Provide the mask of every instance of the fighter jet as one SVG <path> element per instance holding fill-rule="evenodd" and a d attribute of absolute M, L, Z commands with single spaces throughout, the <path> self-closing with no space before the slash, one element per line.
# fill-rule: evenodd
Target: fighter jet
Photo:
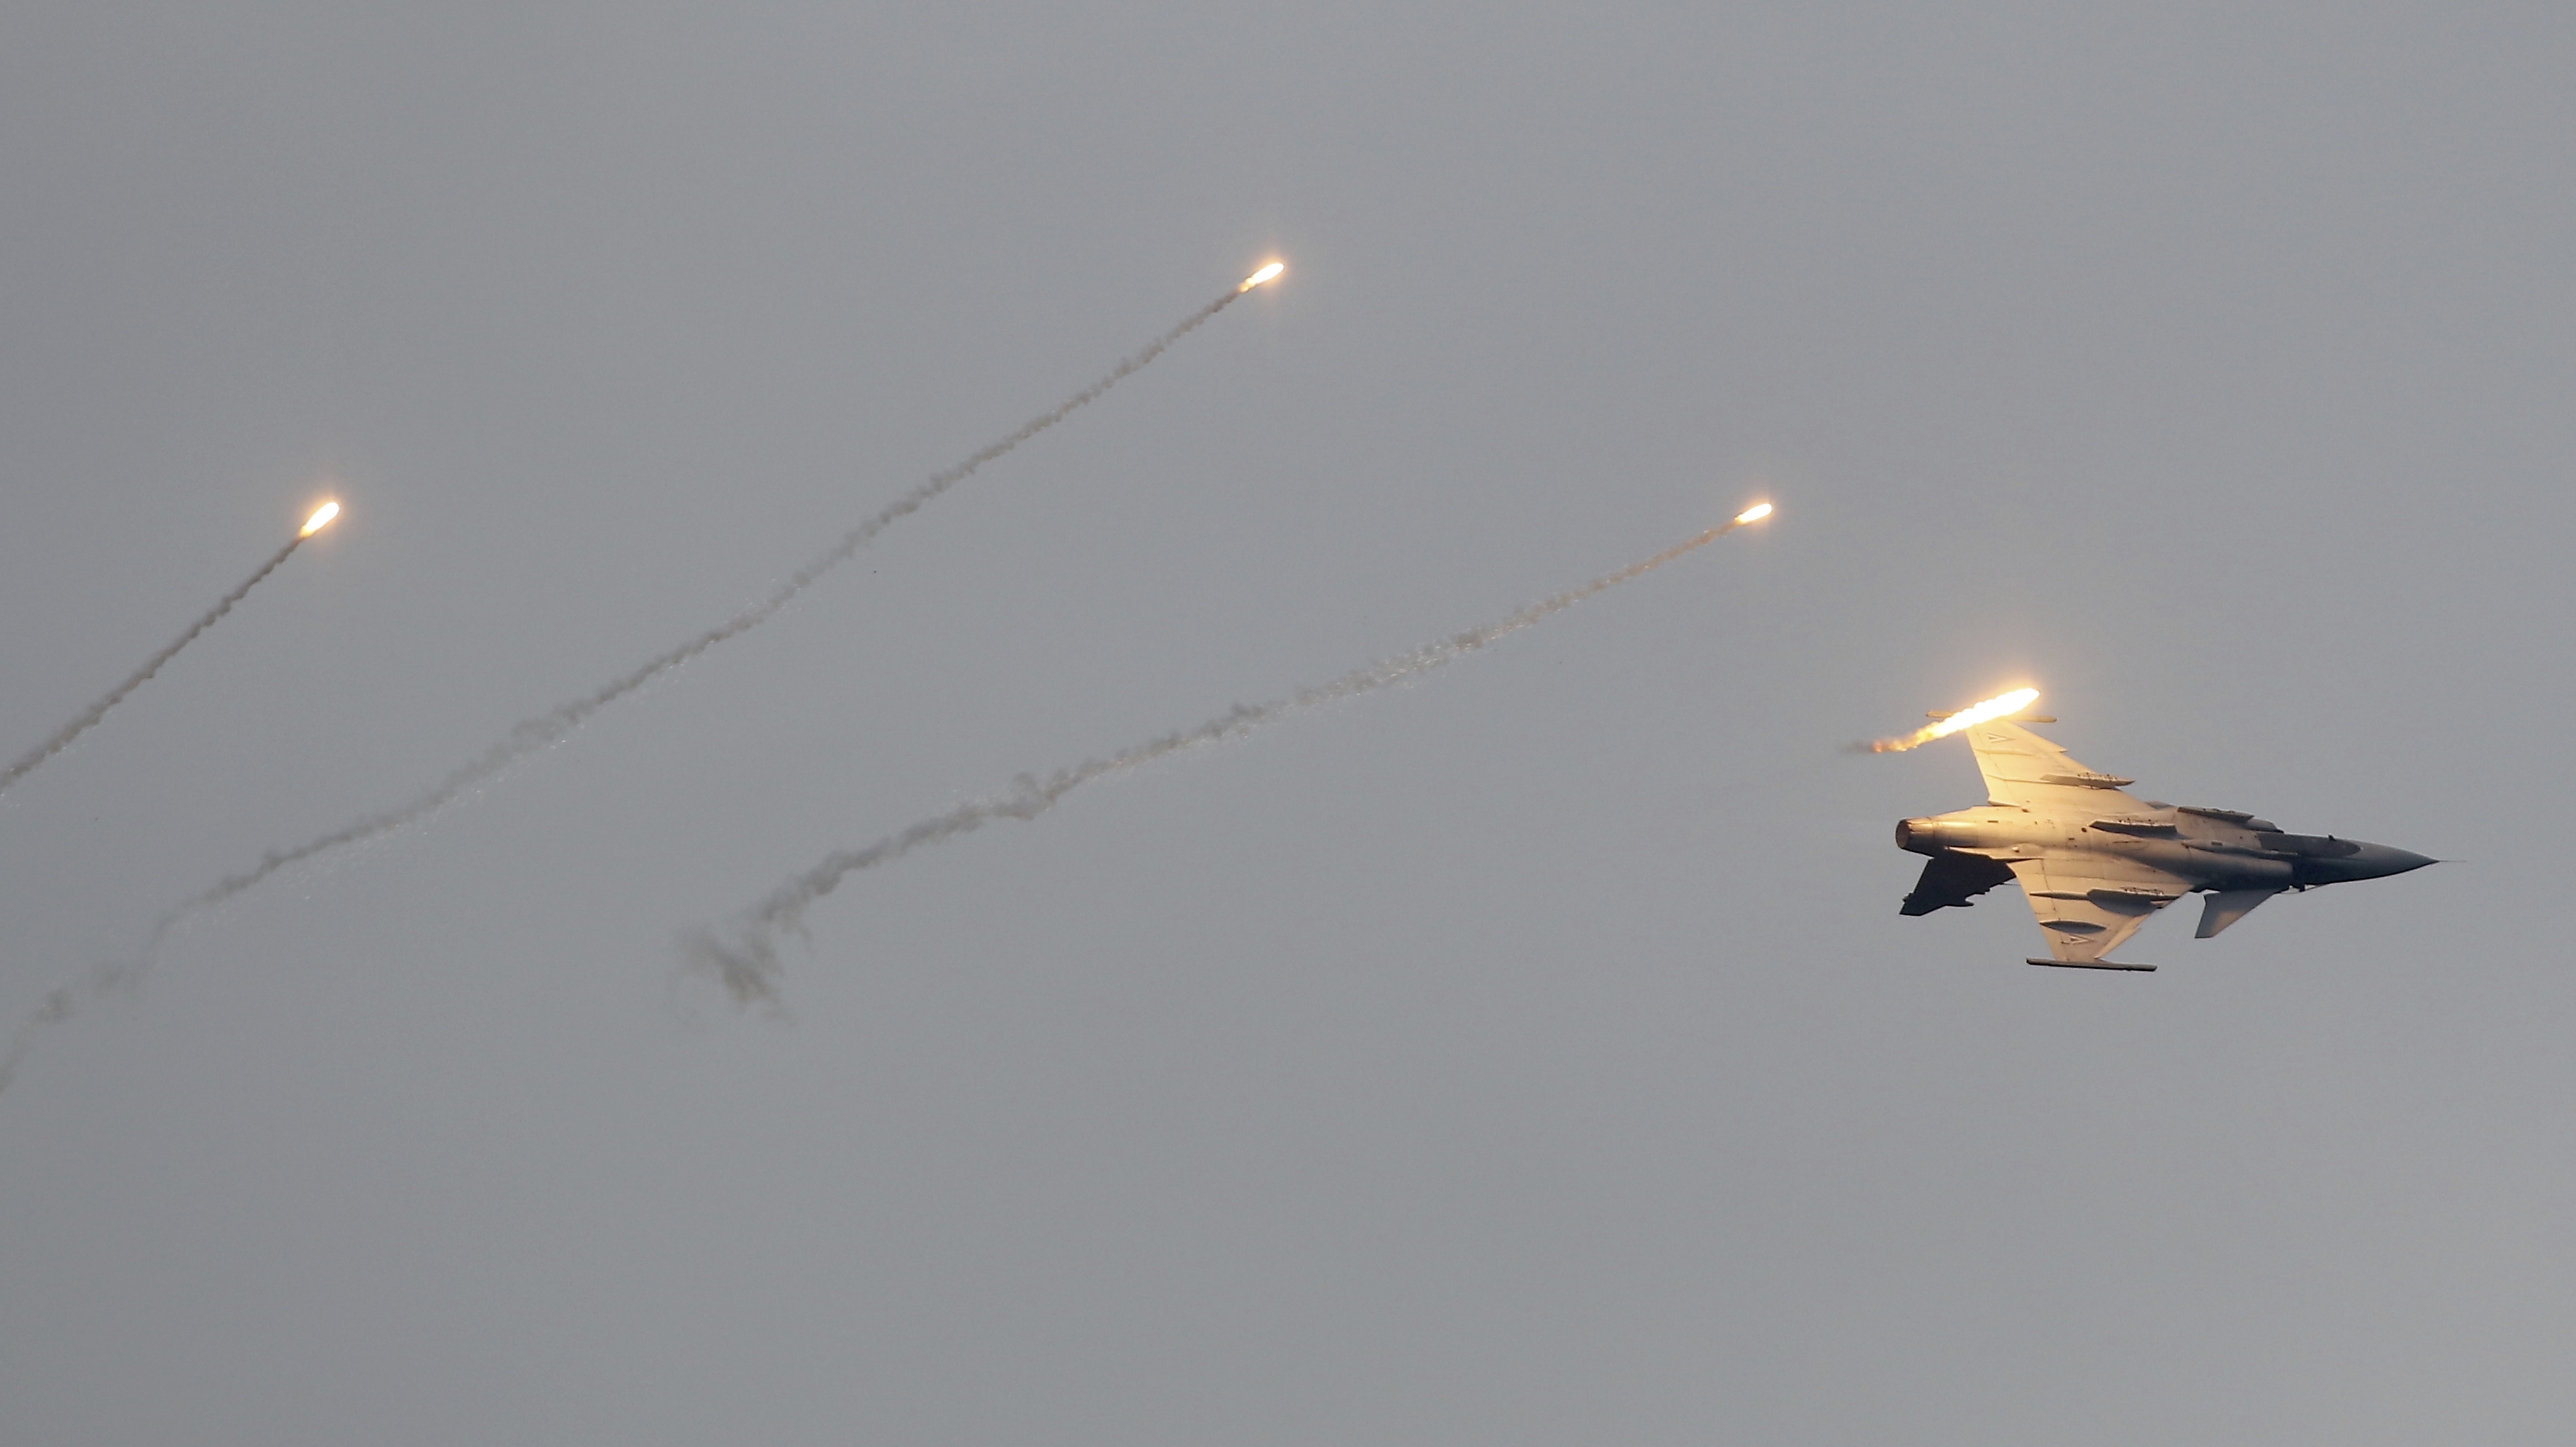
<path fill-rule="evenodd" d="M 1988 802 L 1980 807 L 1900 821 L 1894 835 L 1900 848 L 1931 857 L 1899 912 L 1910 917 L 1961 906 L 2000 884 L 2019 882 L 2050 945 L 2051 959 L 2029 958 L 2031 965 L 2142 971 L 2156 967 L 2105 959 L 2157 911 L 2192 891 L 2208 894 L 2196 937 L 2212 938 L 2278 893 L 2403 873 L 2438 861 L 2406 850 L 2337 837 L 2287 833 L 2268 820 L 2235 810 L 2171 805 L 2123 793 L 2135 780 L 2089 769 L 2023 724 L 1999 719 L 1971 724 L 1965 732 L 1986 783 Z"/>

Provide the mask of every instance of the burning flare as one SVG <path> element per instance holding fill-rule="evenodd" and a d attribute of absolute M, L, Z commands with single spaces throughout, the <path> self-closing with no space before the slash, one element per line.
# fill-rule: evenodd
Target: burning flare
<path fill-rule="evenodd" d="M 311 534 L 328 525 L 340 510 L 337 502 L 326 502 L 293 538 L 287 541 L 263 564 L 132 675 L 49 738 L 0 769 L 0 791 L 5 791 L 62 751 L 99 722 L 126 697 L 147 682 L 201 634 L 221 620 L 261 582 L 285 562 Z M 0 1060 L 0 1084 L 5 1082 L 12 1056 Z"/>
<path fill-rule="evenodd" d="M 1285 269 L 1284 262 L 1274 260 L 1261 268 L 1242 282 L 1238 288 L 1238 294 L 1249 291 L 1282 275 Z"/>
<path fill-rule="evenodd" d="M 2031 706 L 2040 695 L 2035 688 L 2022 688 L 1982 702 L 1938 720 L 1904 737 L 1875 740 L 1868 746 L 1871 752 L 1905 751 L 1978 723 L 2022 712 Z"/>
<path fill-rule="evenodd" d="M 1749 508 L 1735 517 L 1733 521 L 1736 525 L 1748 524 L 1767 518 L 1773 511 L 1773 505 L 1764 501 Z"/>

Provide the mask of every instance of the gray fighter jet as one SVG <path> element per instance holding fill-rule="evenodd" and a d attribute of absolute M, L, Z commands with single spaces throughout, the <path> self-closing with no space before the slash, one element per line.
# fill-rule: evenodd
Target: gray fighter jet
<path fill-rule="evenodd" d="M 2212 938 L 2278 893 L 2403 873 L 2437 861 L 2409 851 L 2360 841 L 2285 832 L 2268 820 L 2233 810 L 2170 805 L 2121 792 L 2135 780 L 2089 769 L 2020 723 L 1996 719 L 1963 729 L 1988 787 L 1985 806 L 1899 822 L 1895 840 L 1903 849 L 1931 857 L 1900 911 L 1908 917 L 1971 904 L 1972 898 L 2004 883 L 2019 882 L 2050 945 L 2053 958 L 2028 960 L 2033 965 L 2145 971 L 2156 967 L 2102 958 L 2129 938 L 2151 914 L 2192 891 L 2208 893 L 2196 937 Z"/>

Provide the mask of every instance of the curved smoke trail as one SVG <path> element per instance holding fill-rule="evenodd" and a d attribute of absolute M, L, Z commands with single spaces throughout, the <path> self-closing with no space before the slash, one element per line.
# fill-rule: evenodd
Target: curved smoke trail
<path fill-rule="evenodd" d="M 255 587 L 280 566 L 302 543 L 306 535 L 300 533 L 127 679 L 68 724 L 0 772 L 0 792 L 7 789 L 60 752 L 103 719 L 110 710 L 151 678 L 194 640 L 221 619 Z"/>
<path fill-rule="evenodd" d="M 184 919 L 253 888 L 282 870 L 335 849 L 378 838 L 425 819 L 527 756 L 564 738 L 597 712 L 701 654 L 762 624 L 892 524 L 1101 396 L 1278 271 L 1267 269 L 1203 306 L 1060 404 L 915 487 L 853 528 L 794 573 L 767 597 L 717 626 L 653 657 L 587 694 L 520 722 L 499 740 L 408 802 L 367 814 L 300 844 L 274 850 L 160 915 L 137 959 L 98 966 L 54 988 L 0 1051 L 0 1091 L 6 1086 L 42 1027 L 68 1019 L 85 1001 L 140 982 L 172 930 Z M 228 609 L 293 550 L 300 536 L 184 636 L 76 725 L 8 776 L 12 780 L 86 727 Z"/>
<path fill-rule="evenodd" d="M 587 694 L 516 724 L 504 737 L 408 802 L 360 817 L 299 845 L 267 852 L 256 865 L 233 874 L 164 914 L 153 930 L 153 948 L 183 916 L 241 894 L 285 868 L 337 848 L 387 834 L 425 818 L 519 760 L 564 738 L 602 709 L 713 648 L 768 621 L 825 574 L 847 560 L 888 527 L 1102 395 L 1232 303 L 1242 293 L 1239 289 L 1210 302 L 1084 389 L 962 461 L 938 473 L 853 528 L 793 574 L 764 599 L 713 628 L 659 654 Z"/>
<path fill-rule="evenodd" d="M 1031 821 L 1083 785 L 1186 751 L 1223 742 L 1305 709 L 1375 691 L 1435 669 L 1696 550 L 1769 511 L 1767 506 L 1608 575 L 1488 623 L 1266 703 L 1237 706 L 1193 728 L 1173 732 L 1112 755 L 1063 769 L 1043 780 L 1023 775 L 1010 792 L 964 804 L 856 849 L 831 854 L 738 915 L 726 931 L 693 930 L 682 943 L 691 964 L 716 975 L 742 1005 L 777 1002 L 784 971 L 776 949 L 780 930 L 802 931 L 803 913 L 850 876 L 1004 819 Z"/>

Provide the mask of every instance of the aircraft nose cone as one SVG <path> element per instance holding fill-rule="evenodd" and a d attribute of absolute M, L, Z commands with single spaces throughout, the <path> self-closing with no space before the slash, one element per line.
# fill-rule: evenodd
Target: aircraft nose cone
<path fill-rule="evenodd" d="M 2364 877 L 2383 877 L 2406 872 L 2439 862 L 2431 857 L 2386 845 L 2366 844 L 2351 862 Z"/>

